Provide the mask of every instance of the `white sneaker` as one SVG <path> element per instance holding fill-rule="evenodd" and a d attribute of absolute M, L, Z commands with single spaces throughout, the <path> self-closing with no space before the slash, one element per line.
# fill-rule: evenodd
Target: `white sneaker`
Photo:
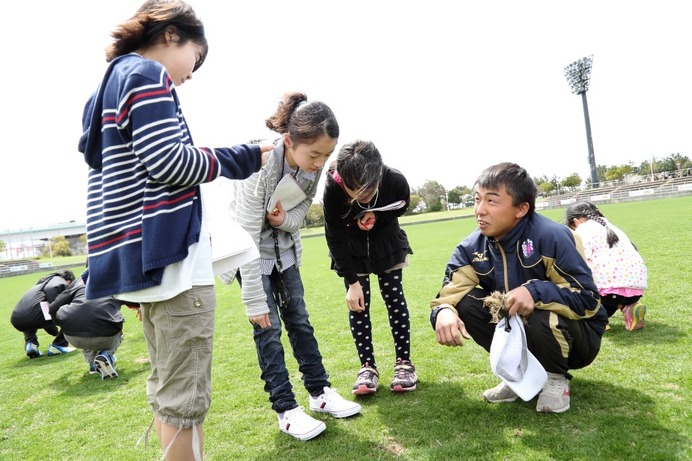
<path fill-rule="evenodd" d="M 503 382 L 494 387 L 486 390 L 482 394 L 485 401 L 492 403 L 513 402 L 517 400 L 518 396 L 512 389 Z"/>
<path fill-rule="evenodd" d="M 361 411 L 361 404 L 346 400 L 339 395 L 337 391 L 329 387 L 324 387 L 324 393 L 316 397 L 310 396 L 310 410 L 320 412 L 328 413 L 337 418 L 345 418 L 356 414 Z"/>
<path fill-rule="evenodd" d="M 548 381 L 539 395 L 536 408 L 538 412 L 551 413 L 562 413 L 566 411 L 570 408 L 570 388 L 569 381 L 564 375 L 552 373 L 548 373 Z"/>
<path fill-rule="evenodd" d="M 307 441 L 317 436 L 325 430 L 326 426 L 324 422 L 317 420 L 306 414 L 303 407 L 300 406 L 278 415 L 279 426 L 282 431 L 302 441 Z"/>

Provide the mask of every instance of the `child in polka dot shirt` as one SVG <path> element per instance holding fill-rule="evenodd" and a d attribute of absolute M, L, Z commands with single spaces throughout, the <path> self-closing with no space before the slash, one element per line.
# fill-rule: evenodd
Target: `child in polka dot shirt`
<path fill-rule="evenodd" d="M 594 280 L 601 296 L 601 302 L 611 317 L 618 309 L 622 312 L 627 330 L 632 331 L 643 328 L 645 324 L 644 317 L 647 310 L 641 299 L 647 287 L 647 269 L 641 256 L 637 249 L 624 232 L 608 221 L 596 206 L 589 202 L 576 202 L 567 207 L 564 222 L 581 238 L 587 263 L 592 271 Z"/>

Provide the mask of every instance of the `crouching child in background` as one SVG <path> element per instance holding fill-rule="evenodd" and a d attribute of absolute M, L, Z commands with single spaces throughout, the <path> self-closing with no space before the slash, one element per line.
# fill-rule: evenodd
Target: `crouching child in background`
<path fill-rule="evenodd" d="M 123 338 L 122 330 L 124 319 L 120 311 L 123 302 L 112 297 L 105 297 L 93 299 L 86 299 L 84 275 L 75 280 L 68 289 L 59 295 L 50 307 L 50 312 L 56 324 L 61 327 L 66 339 L 74 346 L 82 350 L 85 361 L 89 364 L 89 372 L 93 374 L 98 372 L 103 380 L 118 377 L 115 367 L 116 358 L 115 354 Z"/>

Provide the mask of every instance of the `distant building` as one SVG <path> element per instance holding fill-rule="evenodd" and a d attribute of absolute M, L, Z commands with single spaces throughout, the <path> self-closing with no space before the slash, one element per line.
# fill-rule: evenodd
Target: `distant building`
<path fill-rule="evenodd" d="M 0 230 L 0 240 L 4 241 L 6 247 L 4 252 L 0 252 L 0 260 L 7 260 L 35 258 L 44 254 L 44 249 L 51 255 L 51 243 L 50 239 L 57 237 L 64 237 L 69 243 L 73 254 L 81 254 L 85 253 L 82 242 L 82 237 L 86 232 L 86 224 L 71 221 L 67 223 L 60 223 L 47 226 L 22 228 L 14 230 Z"/>

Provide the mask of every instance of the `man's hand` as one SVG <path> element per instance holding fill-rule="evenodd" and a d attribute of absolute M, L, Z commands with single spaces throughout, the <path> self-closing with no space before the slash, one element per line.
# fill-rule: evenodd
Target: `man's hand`
<path fill-rule="evenodd" d="M 463 322 L 452 309 L 442 309 L 437 314 L 437 318 L 435 328 L 436 339 L 439 344 L 450 346 L 463 346 L 463 339 L 469 339 L 471 338 L 467 331 Z"/>
<path fill-rule="evenodd" d="M 516 314 L 526 317 L 534 311 L 535 303 L 528 289 L 524 286 L 520 286 L 506 293 L 505 300 L 508 310 L 508 315 L 510 316 Z"/>

